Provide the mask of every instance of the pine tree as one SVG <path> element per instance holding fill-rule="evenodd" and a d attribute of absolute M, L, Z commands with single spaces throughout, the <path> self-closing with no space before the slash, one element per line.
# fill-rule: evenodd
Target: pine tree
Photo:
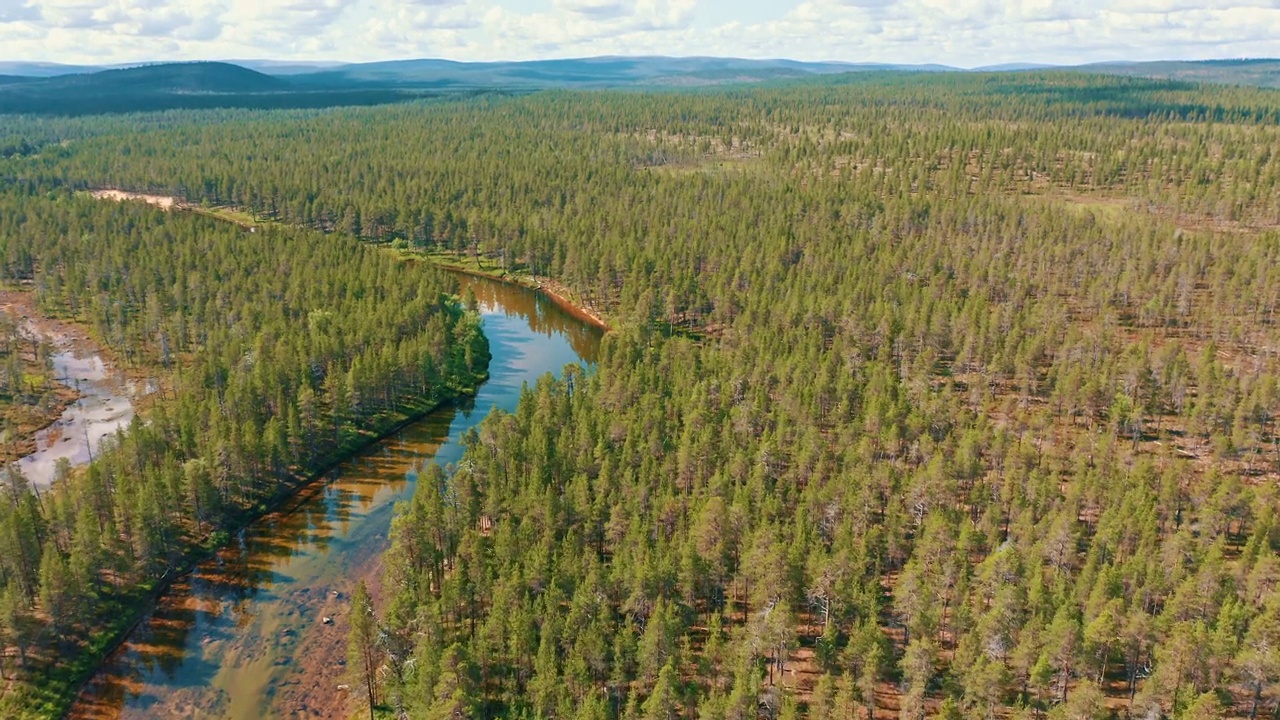
<path fill-rule="evenodd" d="M 361 580 L 352 596 L 350 607 L 350 622 L 348 636 L 348 666 L 353 675 L 354 682 L 363 690 L 366 697 L 370 719 L 374 718 L 374 709 L 377 703 L 378 670 L 381 664 L 380 653 L 378 646 L 378 622 L 365 582 Z"/>

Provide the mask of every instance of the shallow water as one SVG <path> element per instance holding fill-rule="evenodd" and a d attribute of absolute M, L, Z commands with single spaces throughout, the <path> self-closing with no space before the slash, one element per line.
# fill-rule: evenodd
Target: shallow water
<path fill-rule="evenodd" d="M 459 275 L 459 281 L 477 294 L 491 348 L 490 377 L 473 401 L 441 409 L 339 466 L 324 483 L 317 483 L 280 512 L 268 516 L 241 533 L 229 547 L 172 587 L 120 650 L 110 657 L 78 700 L 72 718 L 182 718 L 347 717 L 348 694 L 337 686 L 348 682 L 344 666 L 347 598 L 359 578 L 368 576 L 376 584 L 378 561 L 385 548 L 394 503 L 411 495 L 418 474 L 428 462 L 451 463 L 461 459 L 460 436 L 496 407 L 513 410 L 523 385 L 573 362 L 594 362 L 602 332 L 561 310 L 544 296 L 525 288 Z"/>
<path fill-rule="evenodd" d="M 18 460 L 24 475 L 37 487 L 47 487 L 55 478 L 58 459 L 66 458 L 72 466 L 87 464 L 97 452 L 103 440 L 131 422 L 135 413 L 131 398 L 139 395 L 139 389 L 108 368 L 100 356 L 72 345 L 62 349 L 53 358 L 55 377 L 61 383 L 78 390 L 82 396 L 66 409 L 54 424 L 36 434 L 37 452 Z"/>

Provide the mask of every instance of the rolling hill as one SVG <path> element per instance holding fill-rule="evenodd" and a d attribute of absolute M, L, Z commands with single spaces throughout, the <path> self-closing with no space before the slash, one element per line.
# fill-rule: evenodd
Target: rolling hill
<path fill-rule="evenodd" d="M 41 90 L 55 92 L 75 90 L 85 96 L 105 95 L 136 91 L 161 94 L 166 93 L 213 93 L 274 92 L 288 89 L 289 84 L 282 79 L 233 64 L 216 62 L 172 63 L 149 65 L 123 69 L 113 69 L 87 74 L 70 74 L 50 78 L 37 85 Z"/>
<path fill-rule="evenodd" d="M 229 62 L 162 63 L 122 68 L 95 68 L 44 63 L 0 63 L 0 114 L 85 114 L 216 107 L 291 108 L 389 103 L 427 95 L 475 92 L 521 92 L 557 88 L 692 87 L 762 82 L 858 72 L 964 72 L 957 68 L 940 65 L 910 65 L 698 57 L 597 57 L 533 61 L 473 63 L 436 59 L 421 59 L 352 64 L 252 60 Z M 1215 83 L 1280 87 L 1280 59 L 1095 64 L 1052 69 Z M 1028 63 L 1009 63 L 975 69 L 982 72 L 1042 71 L 1051 67 Z"/>
<path fill-rule="evenodd" d="M 338 83 L 300 87 L 285 79 L 228 63 L 197 62 L 160 64 L 38 78 L 19 78 L 10 83 L 0 79 L 0 114 L 50 114 L 73 115 L 146 111 L 181 108 L 253 107 L 258 108 L 287 108 L 374 104 L 402 100 L 406 95 L 398 90 Z"/>
<path fill-rule="evenodd" d="M 1280 59 L 1242 59 L 1238 60 L 1168 61 L 1133 63 L 1111 63 L 1079 66 L 1079 70 L 1115 75 L 1126 75 L 1198 82 L 1280 88 Z"/>
<path fill-rule="evenodd" d="M 87 72 L 69 65 L 66 73 L 50 76 L 46 64 L 27 67 L 36 76 L 20 77 L 24 65 L 9 63 L 13 75 L 0 75 L 0 114 L 83 114 L 145 111 L 161 109 L 231 107 L 286 108 L 388 103 L 432 94 L 501 91 L 528 91 L 551 88 L 593 88 L 653 86 L 699 86 L 757 82 L 861 71 L 890 70 L 925 71 L 952 70 L 941 66 L 905 66 L 720 58 L 604 57 L 526 62 L 469 63 L 429 59 L 356 64 L 327 67 L 322 64 L 274 63 L 270 61 L 166 63 Z"/>
<path fill-rule="evenodd" d="M 859 71 L 890 70 L 942 71 L 955 69 L 936 65 L 901 65 L 803 62 L 787 60 L 760 60 L 700 57 L 684 58 L 652 57 L 597 57 L 593 58 L 515 62 L 469 63 L 431 59 L 379 62 L 349 65 L 322 72 L 295 76 L 298 83 L 317 84 L 345 82 L 447 87 L 508 87 L 513 88 L 663 86 L 706 85 L 760 81 Z"/>

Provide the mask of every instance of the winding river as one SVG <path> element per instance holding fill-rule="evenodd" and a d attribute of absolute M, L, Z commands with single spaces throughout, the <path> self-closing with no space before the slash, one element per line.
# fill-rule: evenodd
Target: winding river
<path fill-rule="evenodd" d="M 347 597 L 359 579 L 366 578 L 376 594 L 394 503 L 412 494 L 417 474 L 428 463 L 448 464 L 461 459 L 460 436 L 496 407 L 512 411 L 524 385 L 574 362 L 593 363 L 596 357 L 602 332 L 528 288 L 459 275 L 463 291 L 470 287 L 479 301 L 492 354 L 490 377 L 473 400 L 442 408 L 336 468 L 324 482 L 314 484 L 283 509 L 256 522 L 216 556 L 173 585 L 123 645 L 104 664 L 83 691 L 69 717 L 80 719 L 185 718 L 248 720 L 262 718 L 347 717 L 350 704 L 344 685 Z"/>

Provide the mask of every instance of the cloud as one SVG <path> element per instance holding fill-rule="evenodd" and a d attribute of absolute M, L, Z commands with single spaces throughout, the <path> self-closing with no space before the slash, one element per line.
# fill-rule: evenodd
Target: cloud
<path fill-rule="evenodd" d="M 286 2 L 278 2 L 251 0 L 237 0 L 231 9 L 237 26 L 244 29 L 259 28 L 270 34 L 309 37 L 323 34 L 331 29 L 347 9 L 357 4 L 352 0 L 290 0 Z"/>
<path fill-rule="evenodd" d="M 555 0 L 554 6 L 560 10 L 598 20 L 609 20 L 629 16 L 635 12 L 635 2 L 628 2 L 624 0 Z"/>
<path fill-rule="evenodd" d="M 1075 64 L 1100 60 L 1264 56 L 1280 56 L 1280 0 L 1008 0 L 536 0 L 255 0 L 0 0 L 0 54 L 9 59 L 91 62 L 242 57 L 247 58 L 365 60 L 419 57 L 489 60 L 622 54 L 709 55 L 910 63 L 938 62 L 969 67 L 1021 60 Z"/>
<path fill-rule="evenodd" d="M 522 59 L 541 56 L 592 55 L 645 53 L 654 54 L 661 51 L 664 39 L 687 31 L 694 24 L 696 4 L 694 0 L 556 0 L 550 11 L 526 13 L 500 5 L 493 5 L 486 13 L 480 30 L 495 59 Z"/>
<path fill-rule="evenodd" d="M 0 25 L 5 24 L 30 21 L 38 21 L 43 17 L 39 7 L 24 0 L 0 0 Z"/>
<path fill-rule="evenodd" d="M 873 8 L 884 8 L 892 6 L 896 4 L 899 0 L 839 0 L 839 4 L 848 7 Z"/>
<path fill-rule="evenodd" d="M 108 3 L 79 0 L 46 0 L 34 13 L 20 14 L 15 20 L 25 21 L 39 34 L 52 34 L 58 37 L 78 35 L 84 43 L 96 46 L 104 46 L 131 36 L 162 38 L 166 40 L 211 40 L 217 38 L 221 30 L 219 19 L 222 9 L 218 4 L 190 0 L 186 2 L 164 2 L 160 0 L 118 0 Z M 12 13 L 0 6 L 0 21 Z"/>
<path fill-rule="evenodd" d="M 998 0 L 803 0 L 772 21 L 706 34 L 716 47 L 747 46 L 760 55 L 781 55 L 811 60 L 828 59 L 906 63 L 938 62 L 963 66 L 976 66 L 1022 60 L 1070 64 L 1112 59 L 1132 59 L 1280 55 L 1280 4 L 1272 0 L 1131 0 L 1122 4 L 1104 0 L 1024 0 L 1015 4 Z"/>
<path fill-rule="evenodd" d="M 71 29 L 90 29 L 109 26 L 110 22 L 105 19 L 112 11 L 112 7 L 106 7 L 99 3 L 87 2 L 64 2 L 56 0 L 45 3 L 42 13 L 45 27 Z"/>

